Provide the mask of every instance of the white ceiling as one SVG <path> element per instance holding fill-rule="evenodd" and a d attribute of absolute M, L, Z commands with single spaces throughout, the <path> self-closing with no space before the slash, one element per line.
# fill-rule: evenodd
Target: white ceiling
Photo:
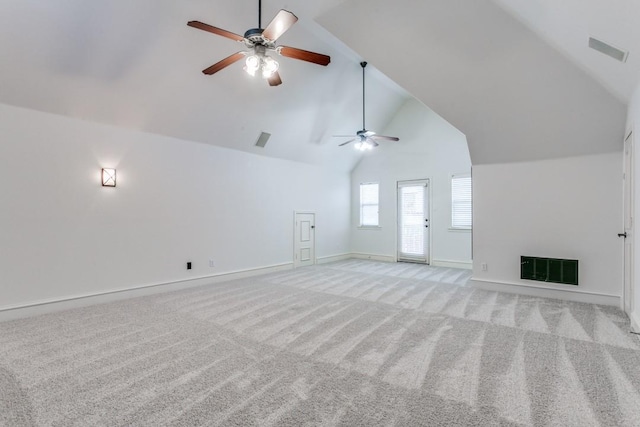
<path fill-rule="evenodd" d="M 160 1 L 152 0 L 23 0 L 0 2 L 0 102 L 38 110 L 277 157 L 350 170 L 360 157 L 354 149 L 336 146 L 345 139 L 330 138 L 335 134 L 353 134 L 361 128 L 361 59 L 311 19 L 338 4 L 340 0 L 317 2 L 268 0 L 263 2 L 263 27 L 282 7 L 292 11 L 301 19 L 278 42 L 282 44 L 330 55 L 333 62 L 327 67 L 280 57 L 282 86 L 271 87 L 261 78 L 251 78 L 242 69 L 242 63 L 237 63 L 212 76 L 202 75 L 201 70 L 244 47 L 240 43 L 186 26 L 188 20 L 198 20 L 240 34 L 258 25 L 258 0 L 222 1 L 218 0 Z M 408 97 L 407 93 L 372 67 L 367 67 L 367 127 L 382 130 Z M 273 135 L 264 149 L 253 146 L 262 130 Z"/>
<path fill-rule="evenodd" d="M 493 0 L 512 13 L 541 37 L 567 55 L 586 71 L 609 89 L 613 94 L 626 103 L 640 79 L 640 2 L 636 0 L 534 0 Z M 630 53 L 626 64 L 616 61 L 588 47 L 588 37 L 595 37 Z"/>
<path fill-rule="evenodd" d="M 621 151 L 626 115 L 626 105 L 594 78 L 575 62 L 544 41 L 518 19 L 491 0 L 350 0 L 339 5 L 319 18 L 318 22 L 355 51 L 368 58 L 384 73 L 467 135 L 472 164 L 503 163 Z M 371 32 L 355 30 L 350 24 L 356 20 L 367 23 L 367 28 L 384 29 L 384 37 L 371 37 Z M 609 82 L 615 82 L 615 75 L 602 75 Z"/>
<path fill-rule="evenodd" d="M 278 43 L 331 55 L 333 61 L 327 68 L 281 57 L 281 74 L 284 84 L 273 89 L 259 78 L 251 79 L 237 63 L 213 76 L 203 76 L 201 70 L 240 49 L 239 43 L 185 26 L 188 20 L 199 20 L 239 34 L 257 25 L 257 0 L 201 0 L 169 1 L 145 0 L 9 0 L 0 2 L 0 102 L 43 111 L 267 155 L 350 170 L 359 157 L 351 148 L 338 148 L 333 134 L 355 133 L 361 126 L 361 59 L 369 60 L 367 87 L 367 127 L 382 132 L 410 93 L 467 134 L 473 163 L 495 163 L 607 152 L 620 149 L 627 100 L 640 75 L 640 3 L 635 0 L 416 0 L 264 0 L 263 27 L 281 7 L 292 11 L 301 19 Z M 589 34 L 632 52 L 624 65 L 586 47 Z M 253 146 L 261 130 L 273 134 L 265 150 Z"/>

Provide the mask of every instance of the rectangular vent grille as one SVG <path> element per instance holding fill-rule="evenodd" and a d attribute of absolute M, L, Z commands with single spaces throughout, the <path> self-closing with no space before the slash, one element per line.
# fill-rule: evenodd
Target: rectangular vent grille
<path fill-rule="evenodd" d="M 615 59 L 622 62 L 626 62 L 628 55 L 628 51 L 624 51 L 613 46 L 600 40 L 590 37 L 589 40 L 589 47 Z"/>
<path fill-rule="evenodd" d="M 521 256 L 521 279 L 572 285 L 578 285 L 578 260 L 557 259 Z"/>
<path fill-rule="evenodd" d="M 268 139 L 270 138 L 271 134 L 263 132 L 262 132 L 259 137 L 255 144 L 256 146 L 264 148 L 267 143 Z"/>

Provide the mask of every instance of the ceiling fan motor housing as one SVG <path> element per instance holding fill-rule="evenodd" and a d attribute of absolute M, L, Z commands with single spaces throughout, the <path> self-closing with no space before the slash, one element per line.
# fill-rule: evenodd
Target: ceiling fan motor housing
<path fill-rule="evenodd" d="M 254 28 L 246 31 L 244 37 L 248 43 L 245 43 L 250 47 L 261 45 L 272 48 L 275 46 L 275 43 L 264 38 L 262 34 L 264 30 L 259 28 Z"/>

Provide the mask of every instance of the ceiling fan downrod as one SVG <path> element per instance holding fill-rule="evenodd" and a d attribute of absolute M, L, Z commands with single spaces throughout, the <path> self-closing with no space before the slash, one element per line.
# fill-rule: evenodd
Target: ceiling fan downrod
<path fill-rule="evenodd" d="M 363 131 L 366 131 L 365 122 L 365 67 L 367 66 L 367 62 L 364 61 L 360 63 L 360 64 L 362 68 L 363 80 L 362 78 L 363 84 L 363 91 L 362 89 L 363 97 L 362 103 L 363 107 L 363 125 L 362 127 Z"/>

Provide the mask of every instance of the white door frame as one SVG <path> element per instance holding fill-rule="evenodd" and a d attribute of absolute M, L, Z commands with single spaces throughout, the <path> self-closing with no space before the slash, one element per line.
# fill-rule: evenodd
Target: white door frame
<path fill-rule="evenodd" d="M 635 167 L 634 169 L 635 155 L 633 129 L 628 132 L 624 142 L 623 153 L 623 170 L 624 174 L 623 191 L 623 232 L 625 233 L 623 255 L 623 288 L 621 305 L 623 310 L 630 316 L 634 309 L 634 242 L 635 238 L 634 234 L 635 198 Z"/>
<path fill-rule="evenodd" d="M 297 256 L 298 252 L 298 237 L 297 216 L 300 214 L 304 214 L 313 215 L 314 219 L 314 224 L 312 227 L 312 263 L 314 266 L 317 262 L 316 251 L 315 231 L 315 227 L 316 213 L 313 211 L 298 211 L 294 210 L 293 221 L 294 234 L 293 235 L 294 239 L 293 244 L 293 267 L 296 268 L 300 265 L 300 261 Z"/>
<path fill-rule="evenodd" d="M 432 197 L 430 184 L 432 179 L 428 178 L 425 178 L 423 179 L 405 180 L 397 181 L 396 186 L 396 249 L 396 261 L 411 262 L 411 260 L 401 257 L 399 245 L 401 232 L 400 228 L 401 222 L 400 215 L 400 193 L 399 189 L 401 185 L 421 184 L 424 183 L 426 190 L 426 195 L 425 202 L 427 205 L 426 213 L 428 221 L 428 231 L 427 231 L 425 248 L 426 252 L 425 257 L 425 264 L 429 265 L 431 264 L 432 244 L 431 231 L 433 227 L 432 218 Z"/>

